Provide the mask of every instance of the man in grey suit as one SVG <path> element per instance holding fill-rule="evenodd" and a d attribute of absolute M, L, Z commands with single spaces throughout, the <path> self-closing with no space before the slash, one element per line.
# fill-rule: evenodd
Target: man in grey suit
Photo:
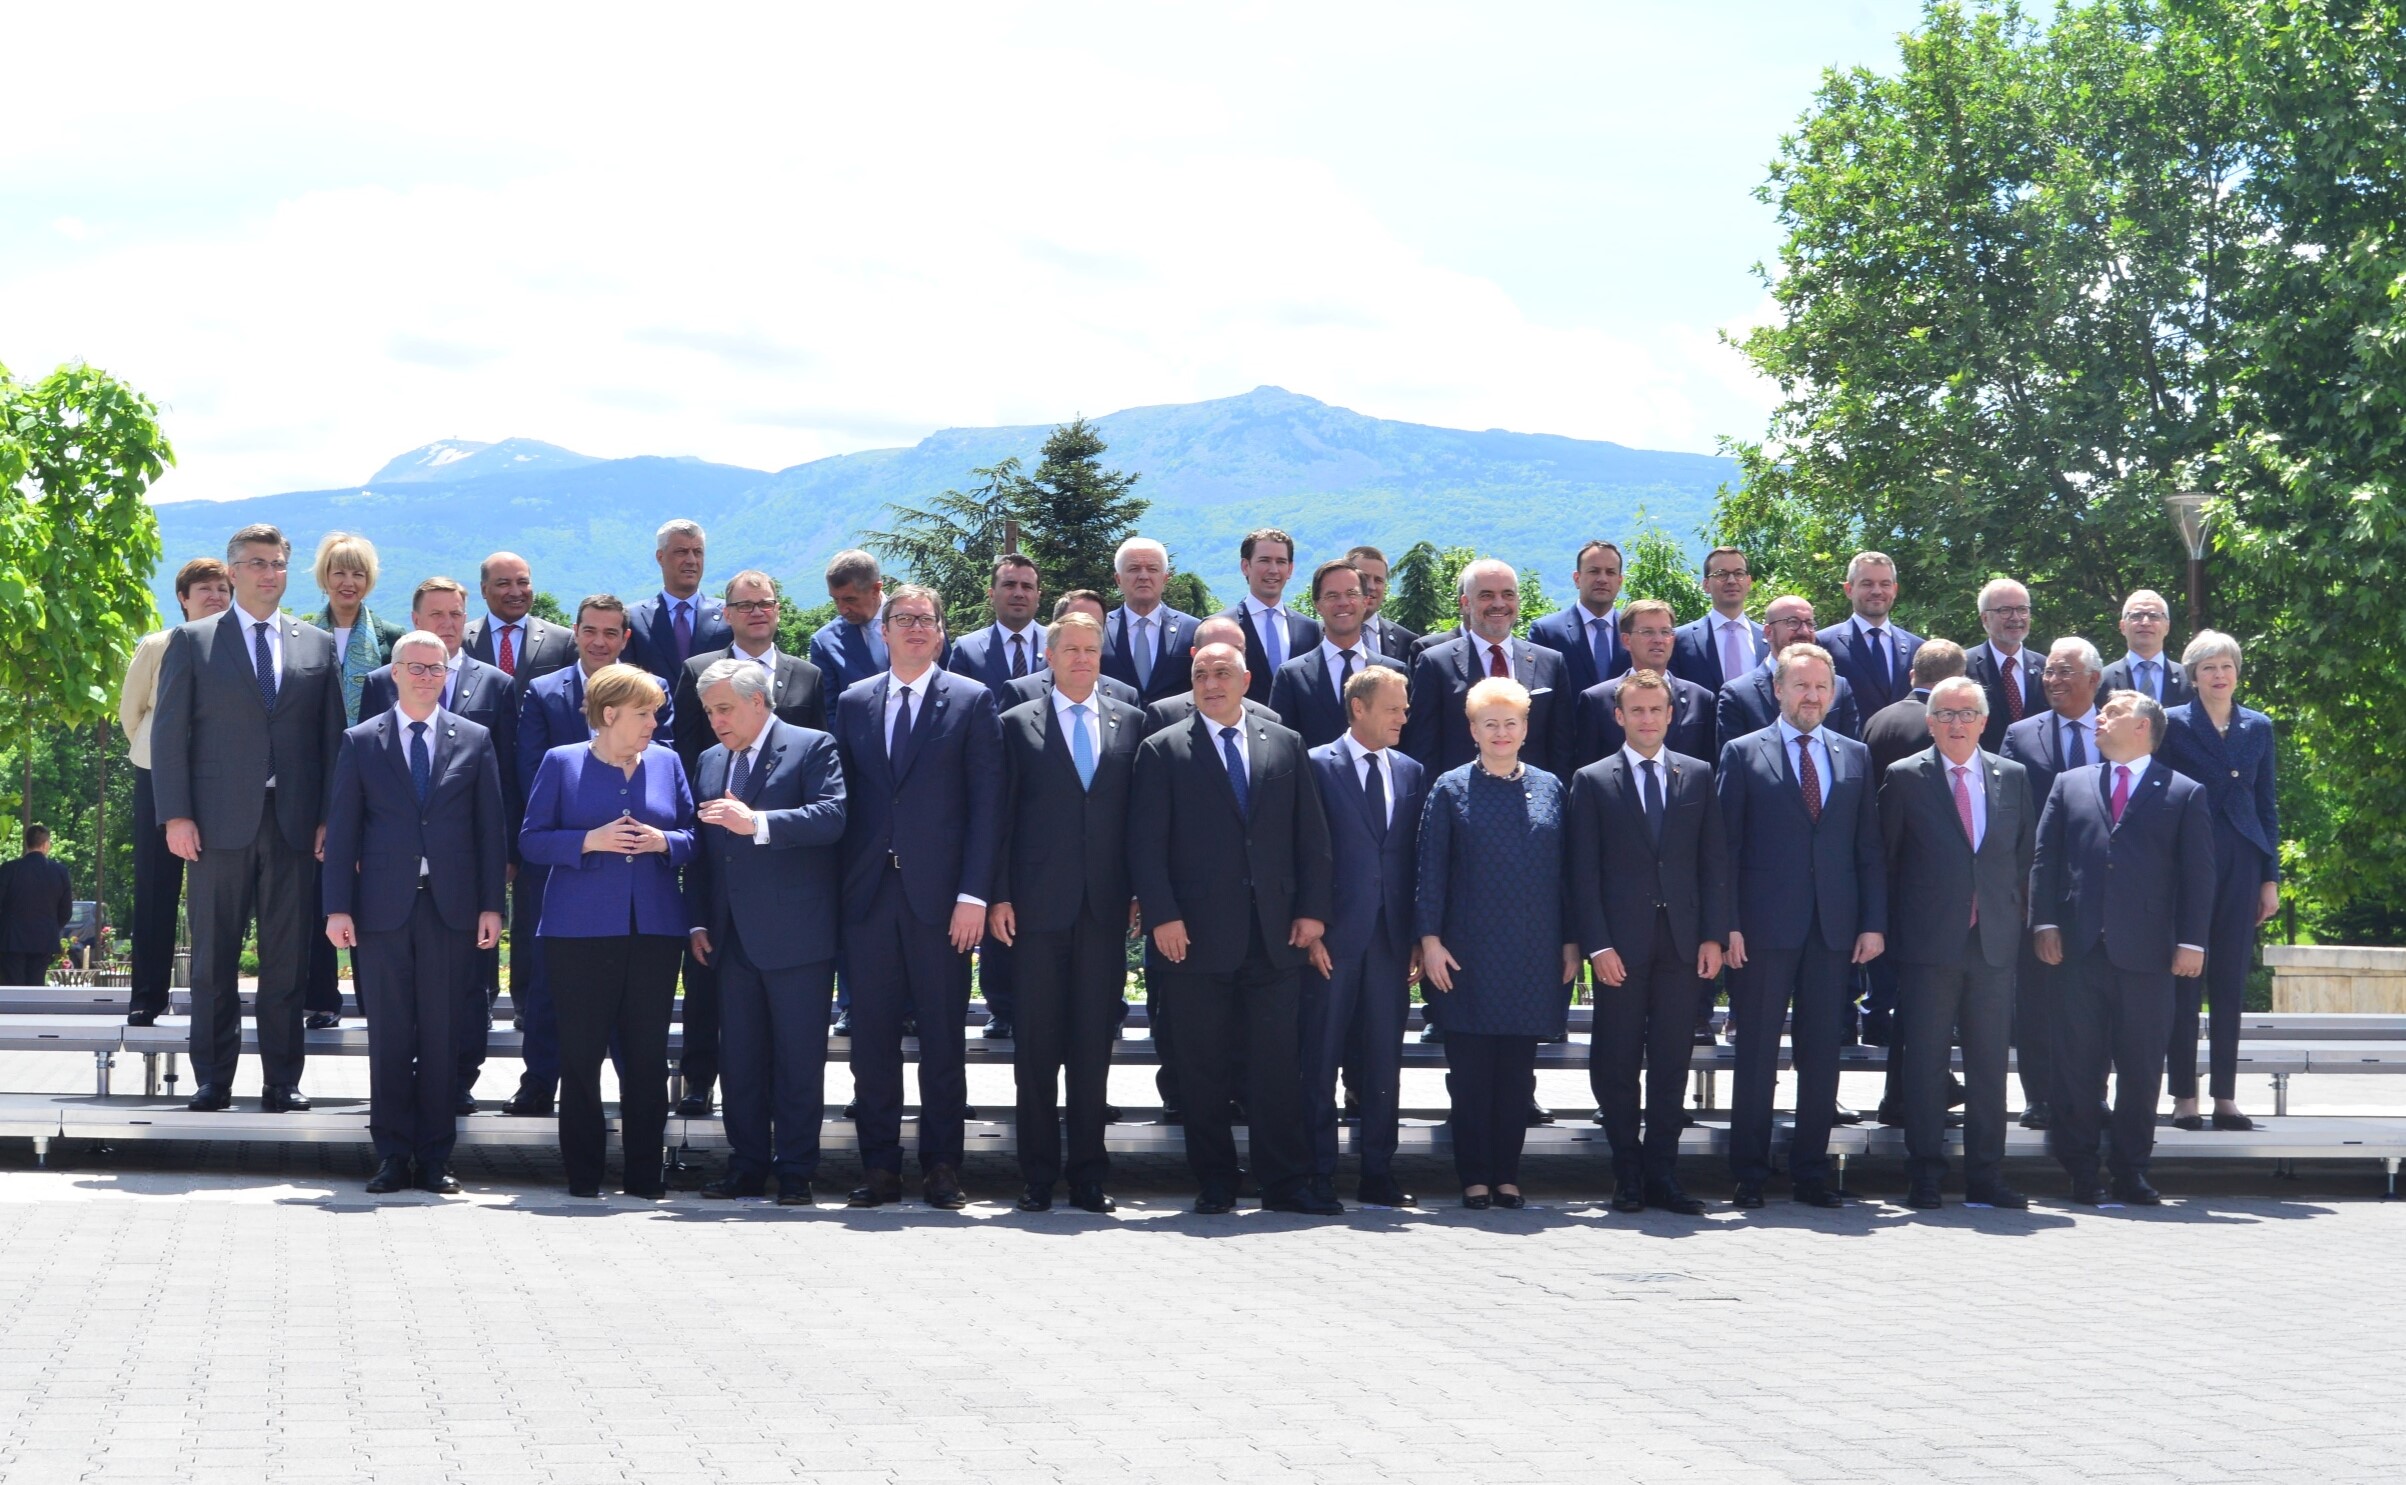
<path fill-rule="evenodd" d="M 2164 652 L 2169 626 L 2169 608 L 2164 598 L 2154 590 L 2140 589 L 2128 595 L 2118 625 L 2128 645 L 2128 654 L 2104 669 L 2098 696 L 2100 702 L 2117 691 L 2136 690 L 2148 695 L 2169 710 L 2195 698 L 2186 668 Z"/>
<path fill-rule="evenodd" d="M 471 657 L 498 668 L 512 679 L 521 697 L 530 681 L 568 666 L 577 658 L 572 630 L 531 614 L 535 591 L 528 562 L 516 553 L 498 550 L 479 564 L 480 592 L 488 610 L 485 617 L 467 626 L 462 646 Z"/>
<path fill-rule="evenodd" d="M 1933 747 L 1894 763 L 1879 790 L 1879 808 L 1891 895 L 1889 955 L 1900 963 L 1900 1037 L 1890 1062 L 1901 1065 L 1909 1182 L 1908 1207 L 1937 1209 L 1946 1165 L 1946 1116 L 1952 1045 L 1961 1036 L 1966 1082 L 1965 1191 L 1970 1204 L 2014 1208 L 2028 1204 L 2002 1180 L 2005 1133 L 2005 1089 L 2015 978 L 2036 820 L 2025 769 L 1979 747 L 1989 701 L 1983 686 L 1965 675 L 1937 681 L 1930 694 L 1926 720 Z"/>
<path fill-rule="evenodd" d="M 191 1058 L 198 1087 L 189 1107 L 202 1113 L 227 1109 L 241 1048 L 240 951 L 255 905 L 260 969 L 256 1019 L 267 1112 L 307 1110 L 298 1086 L 305 1060 L 302 1025 L 304 984 L 312 950 L 315 862 L 323 844 L 327 776 L 346 724 L 337 656 L 329 633 L 280 613 L 291 545 L 273 525 L 253 525 L 237 531 L 226 549 L 236 603 L 222 615 L 184 625 L 168 640 L 153 728 L 153 786 L 169 849 L 189 864 L 188 913 L 193 941 Z"/>

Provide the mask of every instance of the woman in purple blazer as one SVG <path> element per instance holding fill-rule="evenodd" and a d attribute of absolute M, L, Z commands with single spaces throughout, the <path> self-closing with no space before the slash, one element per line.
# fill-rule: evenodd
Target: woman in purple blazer
<path fill-rule="evenodd" d="M 538 930 L 557 1004 L 562 1070 L 558 1138 L 572 1196 L 598 1197 L 604 1173 L 606 1137 L 600 1093 L 600 1064 L 615 1037 L 620 1055 L 625 1193 L 643 1198 L 663 1198 L 667 1033 L 689 926 L 677 869 L 695 853 L 694 805 L 681 764 L 671 748 L 649 746 L 664 693 L 652 677 L 634 666 L 613 663 L 588 678 L 584 699 L 592 740 L 553 748 L 546 752 L 529 789 L 520 841 L 523 859 L 550 869 Z"/>

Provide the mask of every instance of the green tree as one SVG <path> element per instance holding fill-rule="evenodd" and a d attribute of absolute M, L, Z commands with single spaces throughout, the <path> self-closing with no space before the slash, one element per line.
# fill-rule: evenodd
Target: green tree
<path fill-rule="evenodd" d="M 550 591 L 539 590 L 533 595 L 529 611 L 532 616 L 566 627 L 574 628 L 574 618 Z"/>
<path fill-rule="evenodd" d="M 1650 520 L 1641 506 L 1636 517 L 1638 530 L 1627 546 L 1623 596 L 1629 599 L 1655 599 L 1670 602 L 1680 624 L 1704 616 L 1711 604 L 1682 546 L 1666 531 Z"/>
<path fill-rule="evenodd" d="M 978 627 L 988 619 L 987 595 L 995 558 L 1005 550 L 1009 522 L 1022 516 L 1020 460 L 1011 457 L 992 467 L 972 470 L 982 483 L 970 490 L 947 489 L 920 507 L 889 505 L 892 527 L 863 535 L 863 546 L 943 596 L 948 631 L 958 634 Z"/>
<path fill-rule="evenodd" d="M 1200 575 L 1191 571 L 1173 571 L 1165 582 L 1163 601 L 1170 607 L 1189 614 L 1208 617 L 1219 612 L 1221 605 Z"/>
<path fill-rule="evenodd" d="M 1462 547 L 1439 548 L 1425 539 L 1414 544 L 1391 567 L 1389 592 L 1381 612 L 1406 628 L 1425 634 L 1456 626 L 1459 613 L 1457 581 L 1461 569 L 1477 556 L 1473 549 Z"/>
<path fill-rule="evenodd" d="M 1116 593 L 1112 559 L 1117 548 L 1131 533 L 1151 502 L 1132 493 L 1140 474 L 1103 468 L 1101 459 L 1108 446 L 1094 427 L 1082 418 L 1056 428 L 1043 445 L 1035 473 L 1012 481 L 1009 501 L 1021 524 L 1022 549 L 1036 564 L 1049 594 L 1085 587 L 1111 596 Z"/>

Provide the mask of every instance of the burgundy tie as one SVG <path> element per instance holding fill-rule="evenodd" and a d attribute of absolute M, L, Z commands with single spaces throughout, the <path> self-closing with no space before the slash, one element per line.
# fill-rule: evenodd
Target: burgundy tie
<path fill-rule="evenodd" d="M 2003 663 L 2004 689 L 2007 709 L 2011 720 L 2018 721 L 2023 718 L 2025 706 L 2024 688 L 2017 669 L 2018 656 L 2005 658 Z"/>
<path fill-rule="evenodd" d="M 1978 845 L 1972 805 L 1966 782 L 1967 766 L 1957 765 L 1951 768 L 1953 798 L 1958 816 L 1967 839 L 1976 851 Z M 1979 919 L 1976 892 L 1971 911 L 1971 924 L 1976 927 Z"/>
<path fill-rule="evenodd" d="M 2117 765 L 2115 769 L 2115 784 L 2111 798 L 2111 812 L 2114 823 L 2118 825 L 2124 814 L 2130 791 L 2130 769 L 2125 765 Z"/>
<path fill-rule="evenodd" d="M 1492 677 L 1509 678 L 1511 673 L 1500 644 L 1490 644 L 1491 657 L 1488 674 Z"/>
<path fill-rule="evenodd" d="M 511 626 L 503 626 L 501 630 L 500 646 L 498 654 L 498 665 L 505 675 L 514 676 L 516 659 L 512 642 L 513 632 Z"/>
<path fill-rule="evenodd" d="M 1817 823 L 1821 817 L 1823 805 L 1819 781 L 1808 737 L 1801 735 L 1796 739 L 1799 752 L 1798 769 L 1804 803 L 1812 820 Z"/>

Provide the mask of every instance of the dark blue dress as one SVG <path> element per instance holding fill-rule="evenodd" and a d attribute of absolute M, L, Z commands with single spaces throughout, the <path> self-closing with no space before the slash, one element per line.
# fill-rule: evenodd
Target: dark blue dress
<path fill-rule="evenodd" d="M 1552 774 L 1527 766 L 1518 780 L 1497 778 L 1474 761 L 1443 773 L 1428 790 L 1420 830 L 1416 934 L 1438 936 L 1459 964 L 1452 992 L 1438 992 L 1445 1030 L 1479 1035 L 1553 1037 L 1565 1030 L 1570 986 L 1563 984 L 1566 789 Z"/>

